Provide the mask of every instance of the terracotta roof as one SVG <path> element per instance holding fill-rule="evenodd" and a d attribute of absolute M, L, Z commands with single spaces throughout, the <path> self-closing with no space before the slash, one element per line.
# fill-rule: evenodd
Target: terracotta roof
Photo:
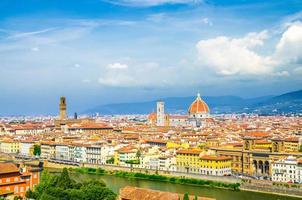
<path fill-rule="evenodd" d="M 266 132 L 250 132 L 246 135 L 252 137 L 264 137 L 268 136 L 268 133 Z"/>
<path fill-rule="evenodd" d="M 199 150 L 187 149 L 189 150 L 181 150 L 177 151 L 177 154 L 193 154 L 198 155 L 203 151 Z"/>
<path fill-rule="evenodd" d="M 181 194 L 169 192 L 154 190 L 142 188 L 140 188 L 129 186 L 123 187 L 125 188 L 120 189 L 120 198 L 118 199 L 129 200 L 178 200 L 183 198 L 183 194 Z M 198 200 L 213 200 L 212 198 L 200 197 L 198 197 Z M 193 200 L 194 196 L 190 196 L 189 199 L 192 200 Z"/>
<path fill-rule="evenodd" d="M 0 174 L 12 173 L 19 172 L 19 170 L 15 164 L 11 163 L 0 163 Z"/>
<path fill-rule="evenodd" d="M 217 161 L 222 160 L 231 160 L 232 158 L 225 156 L 215 156 L 203 155 L 205 156 L 201 156 L 200 158 L 206 160 L 213 160 Z"/>
<path fill-rule="evenodd" d="M 207 104 L 201 99 L 199 93 L 196 99 L 190 106 L 188 110 L 189 115 L 190 114 L 201 113 L 209 113 L 209 108 Z"/>
<path fill-rule="evenodd" d="M 151 120 L 156 120 L 157 118 L 157 116 L 155 112 L 153 112 L 149 114 L 148 119 Z"/>

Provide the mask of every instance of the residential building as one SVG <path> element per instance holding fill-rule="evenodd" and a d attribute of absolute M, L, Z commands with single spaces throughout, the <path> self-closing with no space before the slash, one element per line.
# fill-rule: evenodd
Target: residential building
<path fill-rule="evenodd" d="M 24 167 L 18 168 L 15 164 L 11 163 L 0 163 L 0 197 L 17 196 L 25 197 L 25 194 L 27 190 L 32 189 L 40 182 L 40 169 L 36 169 L 28 167 Z"/>

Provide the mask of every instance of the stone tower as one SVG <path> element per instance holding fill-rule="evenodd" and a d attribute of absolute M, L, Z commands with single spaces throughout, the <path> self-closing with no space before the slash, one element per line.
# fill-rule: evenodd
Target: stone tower
<path fill-rule="evenodd" d="M 64 97 L 60 97 L 60 103 L 59 107 L 60 111 L 60 120 L 65 120 L 66 118 L 66 98 Z"/>
<path fill-rule="evenodd" d="M 165 126 L 165 117 L 164 106 L 164 102 L 162 101 L 158 101 L 157 104 L 157 121 L 156 125 L 159 126 Z"/>

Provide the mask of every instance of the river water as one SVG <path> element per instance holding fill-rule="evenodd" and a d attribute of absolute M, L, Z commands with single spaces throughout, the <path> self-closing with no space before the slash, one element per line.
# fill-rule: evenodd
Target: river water
<path fill-rule="evenodd" d="M 188 192 L 191 195 L 195 195 L 214 198 L 218 200 L 298 200 L 299 198 L 288 197 L 268 194 L 257 193 L 253 192 L 241 191 L 234 191 L 222 189 L 218 189 L 198 186 L 176 184 L 164 182 L 136 179 L 106 175 L 102 175 L 71 173 L 70 176 L 74 179 L 78 181 L 89 180 L 93 179 L 94 180 L 103 180 L 109 188 L 115 192 L 115 193 L 119 193 L 119 189 L 128 185 L 132 186 L 165 191 L 180 193 L 184 193 Z"/>

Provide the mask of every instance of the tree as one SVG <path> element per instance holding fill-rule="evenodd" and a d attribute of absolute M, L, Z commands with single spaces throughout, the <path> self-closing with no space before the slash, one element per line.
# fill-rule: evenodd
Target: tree
<path fill-rule="evenodd" d="M 71 187 L 72 183 L 72 180 L 70 179 L 69 174 L 67 168 L 64 168 L 61 174 L 61 176 L 59 176 L 57 184 L 57 187 L 59 187 L 63 189 L 67 189 Z"/>
<path fill-rule="evenodd" d="M 66 168 L 64 168 L 62 172 L 59 176 L 50 174 L 47 170 L 43 171 L 41 176 L 41 180 L 40 185 L 36 186 L 34 191 L 30 190 L 26 191 L 26 197 L 31 199 L 40 200 L 89 200 L 93 199 L 100 200 L 116 200 L 116 195 L 112 190 L 108 189 L 103 181 L 98 181 L 94 180 L 86 182 L 76 182 L 75 180 L 71 179 Z"/>
<path fill-rule="evenodd" d="M 114 162 L 114 157 L 109 158 L 111 159 L 106 160 L 106 164 L 113 164 Z"/>
<path fill-rule="evenodd" d="M 85 186 L 82 188 L 81 188 L 84 194 L 84 199 L 87 200 L 115 200 L 116 198 L 116 194 L 109 189 L 100 185 L 88 185 L 90 186 Z"/>
<path fill-rule="evenodd" d="M 183 197 L 183 200 L 189 200 L 189 196 L 188 193 L 185 193 Z"/>
<path fill-rule="evenodd" d="M 198 199 L 197 195 L 195 195 L 193 200 L 198 200 Z"/>
<path fill-rule="evenodd" d="M 41 154 L 41 146 L 37 144 L 35 144 L 34 147 L 33 154 L 36 156 L 40 156 Z"/>

